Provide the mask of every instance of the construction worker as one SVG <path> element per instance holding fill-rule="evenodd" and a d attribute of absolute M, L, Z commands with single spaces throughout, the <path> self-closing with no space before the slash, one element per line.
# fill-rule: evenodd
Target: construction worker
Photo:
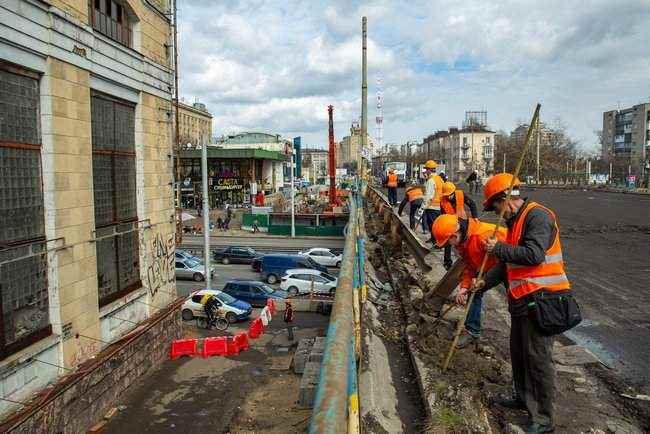
<path fill-rule="evenodd" d="M 465 207 L 465 203 L 469 207 L 472 218 L 478 218 L 478 214 L 476 204 L 470 197 L 466 196 L 462 190 L 458 190 L 453 182 L 447 181 L 443 184 L 440 201 L 441 211 L 444 214 L 453 214 L 462 219 L 468 219 L 467 213 Z M 444 249 L 444 255 L 443 264 L 446 269 L 450 269 L 452 265 L 451 252 L 451 246 L 446 245 Z"/>
<path fill-rule="evenodd" d="M 398 209 L 398 215 L 401 217 L 403 210 L 407 203 L 411 204 L 410 205 L 409 218 L 410 229 L 413 230 L 416 224 L 416 214 L 419 208 L 421 207 L 423 199 L 423 193 L 422 188 L 414 183 L 406 189 L 404 198 L 401 202 Z"/>
<path fill-rule="evenodd" d="M 389 203 L 392 207 L 396 206 L 397 202 L 397 196 L 398 178 L 396 174 L 394 173 L 394 169 L 391 167 L 388 174 L 386 184 L 388 191 L 388 197 Z"/>
<path fill-rule="evenodd" d="M 473 279 L 477 277 L 486 253 L 485 244 L 487 239 L 493 235 L 496 225 L 482 222 L 475 218 L 465 219 L 450 213 L 442 215 L 435 220 L 432 229 L 438 247 L 449 247 L 453 246 L 465 263 L 465 267 L 457 293 L 456 302 L 462 305 L 466 303 L 468 293 L 471 287 Z M 472 302 L 465 323 L 465 333 L 458 339 L 457 348 L 464 348 L 479 338 L 481 333 L 482 292 L 476 294 Z M 497 262 L 493 255 L 489 255 L 485 267 L 486 271 L 493 267 Z M 500 228 L 496 235 L 498 240 L 505 241 L 507 232 L 505 228 Z"/>
<path fill-rule="evenodd" d="M 486 241 L 486 250 L 494 255 L 500 262 L 489 270 L 483 281 L 476 282 L 476 287 L 489 288 L 502 282 L 507 283 L 509 310 L 511 317 L 510 348 L 515 396 L 496 400 L 497 404 L 508 408 L 527 409 L 532 419 L 526 433 L 546 433 L 554 431 L 553 418 L 554 368 L 552 360 L 553 338 L 541 333 L 534 316 L 529 310 L 535 308 L 537 297 L 556 291 L 567 291 L 570 285 L 564 270 L 558 223 L 554 212 L 540 204 L 520 197 L 519 180 L 515 179 L 512 195 L 508 200 L 506 193 L 514 176 L 504 172 L 491 177 L 484 186 L 485 210 L 503 213 L 508 231 L 506 242 L 491 238 Z"/>
<path fill-rule="evenodd" d="M 442 193 L 443 181 L 436 173 L 437 163 L 432 160 L 428 160 L 425 164 L 425 174 L 427 180 L 425 184 L 425 192 L 423 202 L 425 209 L 424 213 L 426 230 L 430 230 L 435 219 L 441 214 L 440 203 L 440 198 Z M 435 240 L 433 236 L 428 240 L 435 245 Z"/>

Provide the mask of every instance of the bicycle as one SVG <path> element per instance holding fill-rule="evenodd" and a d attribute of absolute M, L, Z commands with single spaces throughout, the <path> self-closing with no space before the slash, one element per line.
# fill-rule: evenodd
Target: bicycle
<path fill-rule="evenodd" d="M 197 328 L 203 328 L 209 330 L 214 328 L 220 331 L 224 331 L 228 329 L 230 323 L 229 322 L 219 308 L 213 306 L 212 309 L 212 321 L 208 321 L 208 318 L 204 316 L 197 316 L 196 318 Z"/>

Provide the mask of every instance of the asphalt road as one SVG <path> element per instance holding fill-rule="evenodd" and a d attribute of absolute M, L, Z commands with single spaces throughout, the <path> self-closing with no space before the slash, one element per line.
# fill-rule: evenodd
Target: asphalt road
<path fill-rule="evenodd" d="M 343 250 L 344 242 L 344 238 L 339 238 L 301 237 L 295 238 L 271 236 L 261 234 L 258 236 L 212 236 L 210 240 L 210 244 L 215 247 L 236 246 L 248 246 L 262 250 L 276 250 L 288 249 L 292 250 L 301 249 L 305 249 L 313 247 L 318 247 Z M 192 236 L 184 235 L 182 246 L 196 246 L 201 247 L 203 244 L 203 236 Z"/>
<path fill-rule="evenodd" d="M 582 309 L 584 320 L 580 325 L 567 334 L 570 338 L 590 349 L 606 364 L 621 374 L 623 378 L 645 392 L 650 392 L 650 272 L 650 196 L 578 190 L 540 189 L 524 191 L 524 195 L 554 210 L 559 220 L 566 269 L 575 295 Z M 495 219 L 493 213 L 484 216 L 487 221 Z M 483 199 L 479 196 L 472 196 L 478 203 Z M 402 199 L 403 191 L 398 191 L 398 200 Z"/>

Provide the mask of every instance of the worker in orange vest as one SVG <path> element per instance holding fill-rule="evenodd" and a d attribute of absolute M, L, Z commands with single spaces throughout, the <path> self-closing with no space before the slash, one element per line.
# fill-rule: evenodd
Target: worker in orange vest
<path fill-rule="evenodd" d="M 483 259 L 486 253 L 486 240 L 494 234 L 496 225 L 482 222 L 476 218 L 464 219 L 455 214 L 443 214 L 435 220 L 432 229 L 438 247 L 449 247 L 453 246 L 465 263 L 465 267 L 458 290 L 456 300 L 458 304 L 465 304 L 473 281 L 477 276 L 481 267 Z M 457 346 L 462 348 L 475 341 L 480 337 L 481 327 L 482 293 L 477 293 L 472 302 L 465 323 L 465 332 L 459 339 Z M 493 255 L 489 255 L 485 267 L 485 271 L 491 268 L 498 262 Z M 498 240 L 506 241 L 506 228 L 500 228 L 496 235 Z"/>
<path fill-rule="evenodd" d="M 429 160 L 424 164 L 426 180 L 424 197 L 423 200 L 423 205 L 425 209 L 424 213 L 426 230 L 429 231 L 437 217 L 441 214 L 440 201 L 444 182 L 439 175 L 436 174 L 437 164 L 434 160 Z M 435 244 L 435 240 L 432 236 L 428 241 Z"/>
<path fill-rule="evenodd" d="M 416 224 L 416 215 L 423 202 L 423 191 L 421 187 L 417 185 L 411 185 L 406 189 L 404 198 L 401 202 L 398 209 L 398 215 L 401 216 L 404 208 L 407 203 L 410 204 L 409 219 L 410 229 L 413 230 Z"/>
<path fill-rule="evenodd" d="M 465 205 L 469 207 L 472 218 L 478 218 L 478 211 L 475 203 L 469 196 L 465 196 L 464 192 L 456 188 L 455 184 L 447 180 L 443 185 L 442 190 L 442 194 L 440 200 L 441 212 L 444 214 L 451 214 L 456 215 L 460 218 L 465 220 L 468 218 Z M 444 255 L 443 264 L 446 269 L 450 269 L 452 265 L 451 252 L 451 245 L 446 245 L 444 249 Z"/>
<path fill-rule="evenodd" d="M 507 284 L 509 309 L 511 316 L 510 349 L 515 395 L 511 397 L 495 400 L 495 403 L 508 408 L 527 409 L 532 419 L 526 433 L 546 433 L 554 431 L 553 418 L 554 368 L 552 360 L 553 337 L 542 333 L 542 328 L 535 318 L 538 312 L 540 300 L 568 293 L 570 285 L 565 272 L 557 219 L 553 211 L 536 202 L 520 197 L 519 187 L 520 181 L 507 173 L 501 173 L 490 177 L 484 187 L 484 209 L 498 214 L 503 213 L 508 232 L 506 242 L 491 238 L 486 241 L 486 250 L 494 255 L 500 262 L 487 273 L 484 280 L 476 283 L 477 287 L 489 288 L 503 282 Z M 507 191 L 513 181 L 512 197 L 507 198 Z"/>
<path fill-rule="evenodd" d="M 396 206 L 397 202 L 397 197 L 398 177 L 394 172 L 394 168 L 390 167 L 386 182 L 386 186 L 388 190 L 388 197 L 389 203 L 392 207 Z"/>

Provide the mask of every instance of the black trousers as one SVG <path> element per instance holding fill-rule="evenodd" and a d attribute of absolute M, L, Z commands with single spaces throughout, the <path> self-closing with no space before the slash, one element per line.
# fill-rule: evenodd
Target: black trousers
<path fill-rule="evenodd" d="M 553 398 L 555 386 L 555 372 L 552 360 L 553 337 L 544 336 L 539 333 L 535 320 L 532 316 L 511 316 L 510 349 L 514 386 L 516 395 L 524 402 L 531 416 L 533 422 L 545 425 L 553 425 Z"/>
<path fill-rule="evenodd" d="M 388 187 L 388 196 L 389 204 L 394 207 L 397 203 L 397 187 Z"/>
<path fill-rule="evenodd" d="M 415 219 L 418 210 L 422 204 L 422 199 L 416 199 L 411 202 L 410 203 L 410 207 L 409 218 L 410 228 L 412 231 L 415 227 L 417 223 Z"/>
<path fill-rule="evenodd" d="M 425 215 L 424 213 L 425 218 L 427 231 L 430 236 L 432 237 L 431 231 L 432 225 L 435 220 L 439 215 L 440 217 L 441 212 L 440 210 L 432 209 L 425 209 Z"/>

